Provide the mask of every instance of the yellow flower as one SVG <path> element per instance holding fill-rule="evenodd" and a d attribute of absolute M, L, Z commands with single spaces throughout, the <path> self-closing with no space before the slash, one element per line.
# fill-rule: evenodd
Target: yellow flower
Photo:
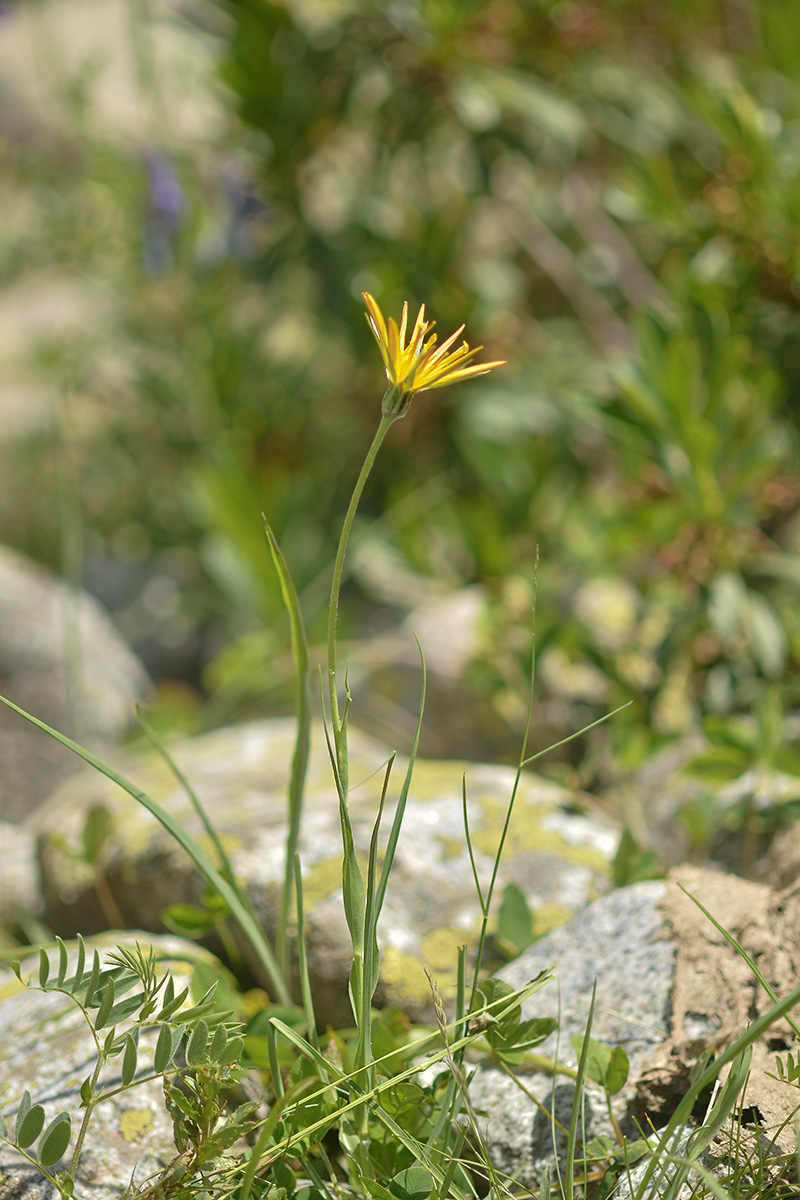
<path fill-rule="evenodd" d="M 408 304 L 404 303 L 400 327 L 392 317 L 387 322 L 374 298 L 366 291 L 363 296 L 367 309 L 367 319 L 379 346 L 390 386 L 383 400 L 383 414 L 398 417 L 404 415 L 415 393 L 452 384 L 460 380 L 484 374 L 505 363 L 501 362 L 466 365 L 483 348 L 479 346 L 471 349 L 465 340 L 455 351 L 450 349 L 463 330 L 464 324 L 437 348 L 437 336 L 431 332 L 435 323 L 425 321 L 425 305 L 421 306 L 407 345 Z"/>

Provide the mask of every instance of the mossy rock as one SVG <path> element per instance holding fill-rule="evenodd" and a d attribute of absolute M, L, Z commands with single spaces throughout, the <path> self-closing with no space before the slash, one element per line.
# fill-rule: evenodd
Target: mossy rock
<path fill-rule="evenodd" d="M 436 976 L 445 993 L 455 968 L 458 945 L 474 945 L 481 917 L 462 824 L 462 777 L 466 779 L 470 827 L 478 875 L 486 892 L 514 781 L 515 770 L 501 766 L 422 760 L 416 766 L 380 926 L 382 968 L 379 1001 L 395 1003 L 413 1013 L 428 1010 L 428 989 L 422 963 Z M 77 858 L 88 811 L 100 804 L 108 809 L 111 823 L 101 862 L 102 880 L 127 925 L 159 931 L 163 928 L 160 914 L 168 904 L 199 902 L 205 884 L 189 858 L 148 811 L 98 773 L 87 773 L 61 788 L 36 818 L 47 923 L 66 937 L 108 926 L 108 914 L 101 905 L 95 872 Z M 295 721 L 275 719 L 229 727 L 172 745 L 171 753 L 200 798 L 269 937 L 274 935 L 283 870 L 289 769 L 294 746 Z M 618 832 L 603 818 L 575 811 L 573 796 L 553 784 L 525 772 L 517 793 L 493 903 L 493 921 L 506 883 L 516 883 L 530 904 L 537 934 L 560 923 L 609 888 L 610 865 Z M 309 959 L 320 1021 L 350 1024 L 346 987 L 351 960 L 341 897 L 341 844 L 337 798 L 322 730 L 315 728 L 308 774 L 301 851 Z M 384 765 L 390 752 L 384 745 L 354 732 L 351 737 L 351 816 L 357 849 L 366 854 L 377 811 Z M 186 827 L 213 858 L 213 848 L 185 791 L 158 755 L 147 751 L 120 765 L 126 775 Z M 392 770 L 382 834 L 387 835 L 407 762 L 398 758 Z"/>

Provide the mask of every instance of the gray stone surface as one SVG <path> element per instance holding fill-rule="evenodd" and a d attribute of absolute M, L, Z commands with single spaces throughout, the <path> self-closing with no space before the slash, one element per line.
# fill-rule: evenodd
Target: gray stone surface
<path fill-rule="evenodd" d="M 0 820 L 0 861 L 2 865 L 2 885 L 0 889 L 0 925 L 12 925 L 20 920 L 25 921 L 29 915 L 41 916 L 42 901 L 39 883 L 39 873 L 35 838 L 30 831 L 21 826 Z"/>
<path fill-rule="evenodd" d="M 79 1010 L 64 995 L 25 990 L 10 971 L 0 972 L 0 1110 L 10 1127 L 23 1091 L 29 1090 L 33 1102 L 43 1104 L 46 1123 L 62 1110 L 71 1113 L 73 1135 L 67 1154 L 71 1154 L 83 1114 L 80 1107 L 80 1085 L 95 1066 L 92 1036 Z M 135 1174 L 137 1184 L 169 1163 L 177 1154 L 159 1080 L 141 1084 L 96 1106 L 81 1158 L 76 1198 L 91 1196 L 92 1200 L 118 1200 Z M 49 1183 L 8 1144 L 0 1140 L 0 1200 L 49 1200 L 57 1194 Z M 177 977 L 188 976 L 192 962 L 205 956 L 203 950 L 174 937 L 151 938 L 139 932 L 103 936 L 87 947 L 90 954 L 96 944 L 102 956 L 118 944 L 134 946 L 137 938 L 142 945 L 151 943 Z M 36 958 L 23 962 L 23 975 L 36 970 Z M 113 1081 L 115 1068 L 109 1066 L 108 1082 Z"/>
<path fill-rule="evenodd" d="M 574 1069 L 577 1057 L 569 1038 L 585 1032 L 593 984 L 598 981 L 592 1036 L 605 1045 L 623 1045 L 631 1061 L 633 1079 L 652 1048 L 660 1045 L 671 1032 L 670 996 L 674 975 L 675 943 L 666 930 L 658 905 L 668 885 L 654 880 L 616 891 L 592 904 L 569 923 L 545 936 L 498 975 L 517 988 L 547 968 L 554 968 L 554 979 L 523 1004 L 523 1017 L 560 1017 L 560 1027 L 536 1051 Z M 504 1072 L 492 1067 L 480 1067 L 472 1080 L 471 1095 L 475 1106 L 485 1112 L 484 1133 L 496 1167 L 516 1176 L 527 1186 L 537 1186 L 545 1166 L 553 1167 L 556 1156 L 563 1159 L 565 1139 L 558 1133 L 554 1155 L 550 1121 Z M 527 1070 L 521 1074 L 525 1087 L 567 1127 L 575 1089 L 567 1076 Z M 602 1090 L 586 1084 L 585 1120 L 588 1136 L 612 1132 Z M 629 1084 L 615 1102 L 618 1117 L 625 1119 L 625 1106 L 632 1093 Z"/>
<path fill-rule="evenodd" d="M 85 592 L 73 590 L 53 574 L 6 547 L 0 545 L 0 693 L 41 720 L 102 754 L 115 746 L 132 721 L 134 703 L 147 692 L 147 673 L 125 643 L 102 606 Z M 80 766 L 77 757 L 4 706 L 0 706 L 0 818 L 18 823 L 49 795 L 55 786 Z"/>
<path fill-rule="evenodd" d="M 434 972 L 445 994 L 454 973 L 458 945 L 475 943 L 480 916 L 462 825 L 461 776 L 465 772 L 477 871 L 487 887 L 515 772 L 505 767 L 422 760 L 417 764 L 380 927 L 382 978 L 380 996 L 416 1012 L 428 1011 L 429 993 L 421 962 Z M 77 846 L 88 806 L 107 804 L 113 820 L 104 875 L 127 924 L 159 930 L 161 910 L 170 902 L 198 900 L 203 884 L 182 850 L 146 810 L 99 775 L 90 772 L 68 783 L 38 815 L 47 923 L 64 935 L 105 927 L 91 873 L 61 849 L 60 839 Z M 198 793 L 268 933 L 274 933 L 286 829 L 286 793 L 295 727 L 291 718 L 235 726 L 174 745 L 172 754 Z M 527 773 L 519 790 L 496 894 L 494 916 L 505 884 L 513 880 L 527 895 L 540 931 L 561 923 L 609 887 L 609 864 L 619 838 L 616 829 L 604 820 L 567 810 L 568 792 Z M 343 917 L 338 805 L 322 731 L 314 730 L 301 847 L 308 946 L 319 1018 L 338 1024 L 351 1022 L 345 983 L 350 969 L 349 939 Z M 380 795 L 382 766 L 390 753 L 385 746 L 355 732 L 351 739 L 351 814 L 357 848 L 367 850 Z M 122 764 L 123 771 L 209 849 L 208 840 L 182 788 L 161 760 L 150 752 Z M 382 828 L 387 837 L 406 764 L 396 761 Z"/>

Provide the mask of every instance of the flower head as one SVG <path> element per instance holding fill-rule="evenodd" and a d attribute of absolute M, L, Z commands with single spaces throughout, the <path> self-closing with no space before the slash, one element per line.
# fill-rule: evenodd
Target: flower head
<path fill-rule="evenodd" d="M 504 364 L 500 362 L 466 365 L 483 348 L 479 346 L 471 349 L 465 340 L 456 350 L 451 349 L 464 328 L 463 324 L 437 348 L 437 336 L 431 332 L 435 323 L 426 321 L 424 304 L 420 307 L 408 344 L 406 340 L 408 325 L 408 304 L 404 303 L 400 327 L 392 317 L 386 321 L 375 299 L 366 291 L 363 296 L 367 309 L 367 319 L 381 351 L 389 386 L 383 402 L 383 414 L 399 417 L 404 415 L 415 393 L 452 384 L 460 380 L 483 374 Z"/>

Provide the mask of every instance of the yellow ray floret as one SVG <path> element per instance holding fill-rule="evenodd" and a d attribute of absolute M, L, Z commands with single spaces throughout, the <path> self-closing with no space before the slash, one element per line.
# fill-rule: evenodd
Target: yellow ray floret
<path fill-rule="evenodd" d="M 471 349 L 465 340 L 455 351 L 451 349 L 464 328 L 464 324 L 437 348 L 437 336 L 431 332 L 434 322 L 425 321 L 425 305 L 421 306 L 407 344 L 408 316 L 408 304 L 404 303 L 400 327 L 392 317 L 386 321 L 377 302 L 369 293 L 363 293 L 369 323 L 380 349 L 389 383 L 398 401 L 402 398 L 405 402 L 399 415 L 406 409 L 413 394 L 429 389 L 447 386 L 460 380 L 484 374 L 496 367 L 504 365 L 502 361 L 483 364 L 465 365 L 483 348 L 479 346 Z"/>

